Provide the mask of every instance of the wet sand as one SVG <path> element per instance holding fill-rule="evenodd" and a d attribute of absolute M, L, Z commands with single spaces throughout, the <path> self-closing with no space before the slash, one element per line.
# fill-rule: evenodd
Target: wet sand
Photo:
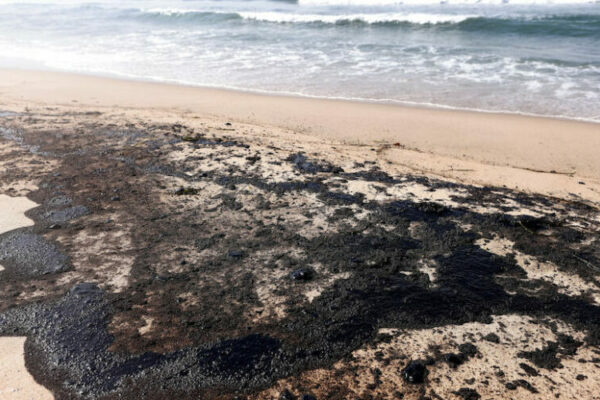
<path fill-rule="evenodd" d="M 389 113 L 388 106 L 312 101 L 53 74 L 4 71 L 0 112 L 0 201 L 11 203 L 13 221 L 0 236 L 0 334 L 25 338 L 24 359 L 28 372 L 58 399 L 218 398 L 222 399 L 367 398 L 522 399 L 595 398 L 600 388 L 600 280 L 600 216 L 597 180 L 587 147 L 579 141 L 580 159 L 562 149 L 559 134 L 591 140 L 596 127 L 572 122 L 491 115 L 400 109 Z M 540 170 L 548 161 L 527 147 L 519 157 L 532 168 L 517 168 L 515 152 L 500 166 L 488 155 L 516 145 L 487 141 L 487 154 L 465 145 L 466 158 L 450 149 L 439 152 L 426 141 L 454 118 L 462 119 L 471 142 L 488 123 L 494 133 L 512 127 L 550 132 L 544 145 L 553 147 L 555 173 Z M 373 115 L 373 127 L 395 126 L 395 133 L 371 130 L 359 137 L 360 123 L 340 137 L 348 125 L 325 119 L 319 107 L 351 117 Z M 409 148 L 403 117 L 414 112 L 430 115 L 419 132 L 420 149 Z"/>

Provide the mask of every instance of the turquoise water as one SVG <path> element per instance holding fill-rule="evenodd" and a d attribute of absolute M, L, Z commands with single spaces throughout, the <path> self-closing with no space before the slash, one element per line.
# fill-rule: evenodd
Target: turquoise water
<path fill-rule="evenodd" d="M 571 1 L 556 2 L 498 1 L 449 1 L 444 2 L 375 0 L 221 1 L 104 1 L 93 2 L 69 1 L 0 2 L 0 66 L 43 68 L 208 86 L 324 97 L 360 99 L 446 107 L 547 115 L 600 121 L 600 3 Z"/>

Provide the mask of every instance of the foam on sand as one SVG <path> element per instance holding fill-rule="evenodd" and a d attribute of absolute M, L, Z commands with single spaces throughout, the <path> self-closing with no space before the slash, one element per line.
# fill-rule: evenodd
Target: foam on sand
<path fill-rule="evenodd" d="M 26 371 L 24 356 L 24 349 L 25 337 L 0 337 L 0 400 L 16 400 L 33 399 L 40 400 L 53 399 L 52 394 L 42 386 L 36 383 L 32 376 Z M 38 205 L 25 197 L 11 197 L 4 195 L 0 195 L 0 234 L 16 229 L 34 225 L 33 221 L 25 216 L 25 212 Z M 0 271 L 5 269 L 0 265 Z"/>

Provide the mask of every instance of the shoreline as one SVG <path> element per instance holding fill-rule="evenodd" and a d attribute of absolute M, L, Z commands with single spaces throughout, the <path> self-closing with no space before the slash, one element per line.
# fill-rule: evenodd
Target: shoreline
<path fill-rule="evenodd" d="M 247 88 L 232 86 L 223 86 L 197 83 L 179 80 L 137 76 L 113 72 L 99 72 L 69 71 L 42 66 L 38 67 L 0 66 L 0 72 L 42 73 L 54 74 L 66 76 L 70 75 L 84 78 L 103 79 L 124 82 L 133 82 L 142 84 L 161 85 L 208 91 L 219 91 L 234 95 L 241 94 L 288 99 L 298 99 L 371 105 L 387 106 L 428 111 L 443 111 L 501 116 L 509 116 L 571 122 L 600 125 L 600 120 L 582 117 L 574 117 L 563 115 L 540 114 L 521 111 L 483 109 L 448 105 L 444 104 L 421 102 L 406 100 L 399 100 L 391 98 L 376 98 L 314 95 L 298 92 Z"/>
<path fill-rule="evenodd" d="M 411 109 L 453 111 L 469 113 L 499 115 L 518 116 L 532 118 L 538 118 L 570 122 L 580 122 L 600 125 L 600 120 L 581 117 L 571 117 L 563 115 L 549 115 L 517 111 L 503 110 L 480 109 L 442 104 L 411 101 L 388 98 L 372 98 L 337 96 L 326 96 L 314 95 L 297 92 L 256 89 L 228 86 L 210 85 L 178 80 L 136 76 L 113 72 L 97 72 L 69 71 L 41 66 L 40 68 L 30 67 L 0 67 L 0 70 L 13 70 L 33 72 L 46 72 L 77 75 L 87 77 L 155 84 L 193 88 L 204 90 L 214 90 L 228 92 L 232 94 L 241 93 L 253 95 L 282 98 L 295 98 L 313 100 L 336 101 L 360 104 L 369 104 L 393 106 Z"/>
<path fill-rule="evenodd" d="M 0 69 L 0 90 L 4 108 L 32 104 L 115 109 L 158 110 L 182 114 L 181 118 L 217 118 L 254 125 L 263 129 L 276 128 L 326 141 L 332 144 L 374 148 L 390 166 L 465 183 L 505 187 L 562 198 L 600 203 L 600 164 L 595 149 L 600 148 L 600 125 L 595 123 L 541 117 L 425 108 L 399 105 L 263 94 L 238 91 L 66 73 L 8 69 Z"/>

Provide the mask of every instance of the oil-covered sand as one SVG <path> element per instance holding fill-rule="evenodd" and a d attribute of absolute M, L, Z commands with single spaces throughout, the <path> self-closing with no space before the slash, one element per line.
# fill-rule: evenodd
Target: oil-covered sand
<path fill-rule="evenodd" d="M 471 186 L 409 173 L 388 164 L 382 154 L 390 144 L 378 147 L 335 144 L 281 130 L 160 111 L 142 113 L 132 109 L 89 109 L 82 107 L 14 107 L 0 114 L 0 196 L 24 197 L 38 205 L 25 213 L 35 223 L 0 234 L 0 335 L 25 337 L 25 365 L 33 378 L 60 399 L 171 399 L 175 398 L 326 399 L 497 399 L 600 398 L 600 211 L 593 201 L 559 199 L 494 187 Z"/>

